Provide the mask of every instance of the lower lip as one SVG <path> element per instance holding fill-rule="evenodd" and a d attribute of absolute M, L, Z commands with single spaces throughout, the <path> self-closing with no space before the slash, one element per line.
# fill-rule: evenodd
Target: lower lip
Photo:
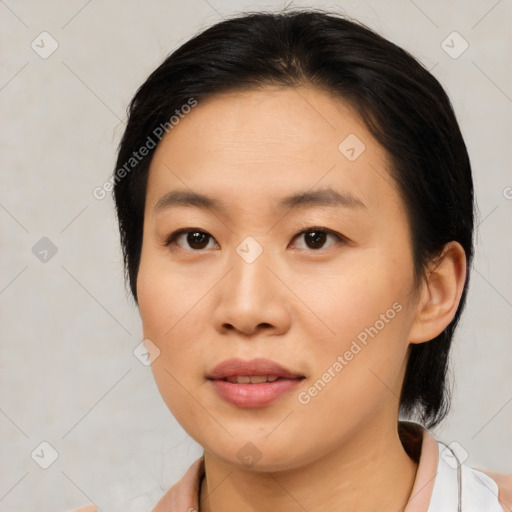
<path fill-rule="evenodd" d="M 230 403 L 236 406 L 246 408 L 253 408 L 262 407 L 268 405 L 286 393 L 296 388 L 302 379 L 280 379 L 273 382 L 269 382 L 257 384 L 240 384 L 232 383 L 222 380 L 211 380 L 212 385 L 221 398 Z"/>

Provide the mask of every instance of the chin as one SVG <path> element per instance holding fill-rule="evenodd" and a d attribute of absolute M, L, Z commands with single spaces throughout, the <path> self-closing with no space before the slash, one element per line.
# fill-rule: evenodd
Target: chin
<path fill-rule="evenodd" d="M 272 442 L 267 438 L 251 438 L 247 435 L 243 437 L 237 437 L 229 441 L 225 447 L 220 446 L 217 444 L 210 449 L 207 445 L 202 444 L 205 448 L 205 453 L 210 455 L 220 460 L 226 465 L 235 466 L 238 468 L 261 473 L 266 472 L 274 472 L 290 470 L 306 465 L 314 459 L 313 454 L 306 451 L 296 452 L 292 451 L 299 443 L 290 442 L 290 437 L 288 436 L 284 439 L 276 437 Z"/>

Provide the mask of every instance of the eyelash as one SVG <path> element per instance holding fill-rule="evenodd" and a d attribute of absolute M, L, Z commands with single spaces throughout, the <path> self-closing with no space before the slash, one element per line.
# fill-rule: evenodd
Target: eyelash
<path fill-rule="evenodd" d="M 332 235 L 336 240 L 336 244 L 342 243 L 346 243 L 349 239 L 334 231 L 329 229 L 316 226 L 312 226 L 297 233 L 292 240 L 294 240 L 304 234 L 313 232 L 326 234 L 327 235 Z M 176 231 L 167 238 L 164 245 L 168 247 L 174 244 L 176 240 L 180 235 L 195 232 L 202 233 L 208 235 L 210 239 L 214 239 L 212 235 L 201 229 L 197 228 L 183 228 Z M 201 252 L 205 249 L 183 249 L 192 252 Z M 318 249 L 308 249 L 313 252 L 319 252 L 323 250 L 323 248 Z"/>

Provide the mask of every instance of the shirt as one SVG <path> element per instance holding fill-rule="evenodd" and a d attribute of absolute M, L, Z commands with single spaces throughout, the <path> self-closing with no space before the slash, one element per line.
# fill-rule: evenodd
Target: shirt
<path fill-rule="evenodd" d="M 512 475 L 483 471 L 470 467 L 464 463 L 464 453 L 460 446 L 454 443 L 449 446 L 432 438 L 426 429 L 417 424 L 410 422 L 399 422 L 400 437 L 408 454 L 418 462 L 417 472 L 410 497 L 404 512 L 512 512 Z M 199 497 L 200 487 L 204 474 L 204 457 L 200 456 L 188 469 L 180 481 L 173 485 L 154 507 L 153 512 L 199 512 Z M 69 512 L 98 512 L 93 504 Z"/>

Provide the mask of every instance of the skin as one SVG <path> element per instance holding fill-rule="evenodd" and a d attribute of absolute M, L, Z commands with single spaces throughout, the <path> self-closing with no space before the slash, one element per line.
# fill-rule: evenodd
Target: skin
<path fill-rule="evenodd" d="M 313 87 L 269 88 L 217 95 L 201 102 L 161 141 L 151 163 L 147 189 L 142 252 L 137 288 L 144 335 L 162 351 L 151 367 L 164 402 L 185 430 L 204 448 L 206 476 L 200 491 L 200 511 L 279 511 L 320 510 L 400 511 L 406 506 L 418 466 L 406 455 L 397 433 L 399 396 L 410 344 L 428 341 L 440 333 L 455 315 L 464 283 L 465 267 L 464 250 L 452 241 L 415 288 L 409 223 L 402 199 L 389 172 L 388 156 L 347 103 Z M 246 359 L 266 357 L 306 377 L 297 388 L 266 407 L 243 410 L 220 399 L 205 375 L 219 363 L 231 357 Z M 307 405 L 299 402 L 297 394 L 310 388 L 362 332 L 397 302 L 402 308 Z M 356 197 L 364 206 L 307 205 L 296 209 L 276 210 L 277 201 L 291 193 L 329 188 Z M 225 212 L 191 206 L 154 207 L 165 194 L 178 188 L 205 194 L 226 202 Z M 200 249 L 189 246 L 186 234 L 165 245 L 172 233 L 185 227 L 210 234 Z M 264 252 L 249 264 L 235 250 L 248 235 L 256 239 Z M 365 151 L 352 162 L 337 147 L 351 133 L 365 144 Z M 315 248 L 301 232 L 318 226 L 343 235 L 341 241 L 330 235 Z M 236 454 L 251 442 L 262 456 L 251 468 Z"/>

